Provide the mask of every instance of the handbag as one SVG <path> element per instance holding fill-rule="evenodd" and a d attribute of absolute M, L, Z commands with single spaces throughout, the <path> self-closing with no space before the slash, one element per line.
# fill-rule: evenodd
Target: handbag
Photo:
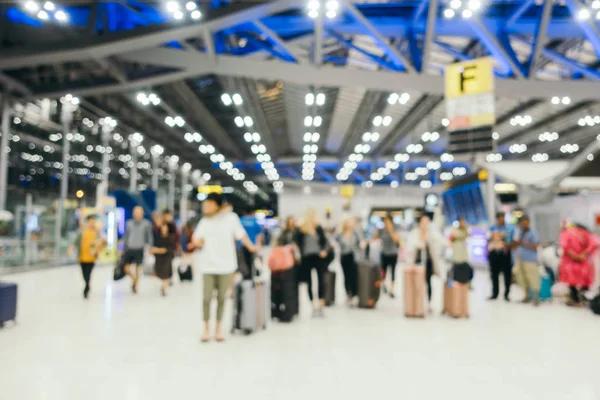
<path fill-rule="evenodd" d="M 115 267 L 113 271 L 113 279 L 114 281 L 118 281 L 122 279 L 126 276 L 125 267 L 125 265 L 122 260 L 118 260 L 120 261 L 115 265 Z"/>

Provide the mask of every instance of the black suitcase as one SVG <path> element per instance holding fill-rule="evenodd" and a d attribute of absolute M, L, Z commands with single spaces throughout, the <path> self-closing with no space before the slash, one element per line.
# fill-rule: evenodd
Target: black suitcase
<path fill-rule="evenodd" d="M 325 305 L 329 307 L 335 305 L 335 299 L 336 277 L 336 273 L 328 270 L 325 274 Z"/>
<path fill-rule="evenodd" d="M 16 321 L 17 303 L 17 285 L 12 283 L 0 283 L 0 328 L 2 328 L 7 321 Z"/>
<path fill-rule="evenodd" d="M 296 270 L 292 268 L 288 270 L 273 272 L 271 276 L 271 316 L 282 322 L 290 322 L 299 312 L 299 298 L 297 277 Z"/>
<path fill-rule="evenodd" d="M 359 307 L 362 308 L 375 308 L 380 296 L 381 276 L 381 272 L 379 266 L 374 266 L 370 261 L 363 261 L 358 263 L 358 285 Z"/>

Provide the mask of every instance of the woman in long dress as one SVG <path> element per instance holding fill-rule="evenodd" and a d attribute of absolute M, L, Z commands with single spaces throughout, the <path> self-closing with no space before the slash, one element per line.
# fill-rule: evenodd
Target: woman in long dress
<path fill-rule="evenodd" d="M 573 306 L 582 306 L 583 302 L 579 290 L 588 288 L 593 284 L 595 272 L 594 264 L 591 257 L 598 247 L 598 244 L 595 237 L 585 228 L 567 221 L 564 224 L 564 228 L 560 236 L 560 243 L 563 253 L 560 264 L 559 275 L 560 281 L 569 285 L 570 291 L 570 298 L 566 305 Z"/>
<path fill-rule="evenodd" d="M 155 274 L 161 281 L 161 295 L 166 297 L 166 291 L 170 283 L 172 276 L 172 261 L 175 255 L 176 243 L 175 233 L 171 224 L 163 223 L 159 229 L 159 234 L 155 239 L 154 246 L 151 251 L 155 256 Z"/>

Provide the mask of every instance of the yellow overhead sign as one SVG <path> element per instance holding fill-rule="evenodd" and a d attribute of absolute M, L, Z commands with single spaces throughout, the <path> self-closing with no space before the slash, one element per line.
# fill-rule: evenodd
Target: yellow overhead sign
<path fill-rule="evenodd" d="M 206 194 L 207 195 L 211 193 L 223 194 L 223 188 L 219 185 L 205 185 L 203 186 L 199 186 L 198 189 L 198 193 Z"/>
<path fill-rule="evenodd" d="M 447 98 L 454 98 L 467 95 L 475 95 L 487 93 L 493 93 L 494 89 L 493 62 L 491 58 L 488 57 L 447 65 L 445 71 L 445 93 Z"/>
<path fill-rule="evenodd" d="M 448 131 L 461 130 L 493 125 L 495 121 L 495 109 L 493 63 L 492 57 L 483 58 L 447 65 L 445 71 L 445 93 L 447 118 L 449 122 Z"/>
<path fill-rule="evenodd" d="M 354 193 L 354 186 L 352 185 L 343 185 L 342 187 L 341 185 L 340 193 L 344 198 L 349 199 L 353 197 Z"/>

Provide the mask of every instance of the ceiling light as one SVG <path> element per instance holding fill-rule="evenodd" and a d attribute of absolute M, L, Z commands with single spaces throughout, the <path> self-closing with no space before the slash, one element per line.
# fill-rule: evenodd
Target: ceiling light
<path fill-rule="evenodd" d="M 334 19 L 337 15 L 337 12 L 334 10 L 327 10 L 326 13 L 326 17 L 330 19 Z"/>
<path fill-rule="evenodd" d="M 390 125 L 392 121 L 392 117 L 390 116 L 385 116 L 382 121 L 384 126 L 386 126 L 386 127 Z"/>
<path fill-rule="evenodd" d="M 312 133 L 310 132 L 305 132 L 303 139 L 304 139 L 304 142 L 310 142 L 312 139 Z"/>
<path fill-rule="evenodd" d="M 184 15 L 181 11 L 178 10 L 173 13 L 173 17 L 175 20 L 179 20 L 183 19 Z"/>
<path fill-rule="evenodd" d="M 243 104 L 243 99 L 240 94 L 236 93 L 232 96 L 232 99 L 235 104 L 235 105 L 239 105 Z"/>
<path fill-rule="evenodd" d="M 48 20 L 49 18 L 49 16 L 47 12 L 43 10 L 40 10 L 37 15 L 37 17 L 41 20 Z"/>
<path fill-rule="evenodd" d="M 541 163 L 547 161 L 549 158 L 548 154 L 544 153 L 537 153 L 532 156 L 532 161 L 535 162 Z"/>
<path fill-rule="evenodd" d="M 498 153 L 491 153 L 486 156 L 486 161 L 491 163 L 494 162 L 498 162 L 502 160 L 502 154 Z"/>
<path fill-rule="evenodd" d="M 68 20 L 68 16 L 64 11 L 60 10 L 56 12 L 55 12 L 54 16 L 57 21 L 61 22 L 65 22 Z"/>
<path fill-rule="evenodd" d="M 240 116 L 236 116 L 238 117 L 235 117 L 234 121 L 237 127 L 241 127 L 240 128 L 244 126 L 244 119 Z"/>
<path fill-rule="evenodd" d="M 309 127 L 311 126 L 313 122 L 313 118 L 310 116 L 306 116 L 304 120 L 304 123 L 305 127 Z"/>
<path fill-rule="evenodd" d="M 24 8 L 29 12 L 33 13 L 38 11 L 39 10 L 39 6 L 37 2 L 33 1 L 30 0 L 25 3 Z"/>
<path fill-rule="evenodd" d="M 450 19 L 454 18 L 456 13 L 455 12 L 453 9 L 448 8 L 446 9 L 445 9 L 443 14 L 446 19 Z"/>
<path fill-rule="evenodd" d="M 450 122 L 448 118 L 443 118 L 441 122 L 444 127 L 445 127 L 449 126 Z"/>
<path fill-rule="evenodd" d="M 325 94 L 321 93 L 318 93 L 316 97 L 316 102 L 317 106 L 322 106 L 324 105 L 326 101 L 326 97 Z"/>
<path fill-rule="evenodd" d="M 190 143 L 193 142 L 193 135 L 191 133 L 187 132 L 186 134 L 185 132 L 184 138 L 186 141 Z"/>
<path fill-rule="evenodd" d="M 377 127 L 381 126 L 381 125 L 383 121 L 383 117 L 381 116 L 375 116 L 373 120 L 373 125 Z"/>
<path fill-rule="evenodd" d="M 454 156 L 448 153 L 444 153 L 440 156 L 440 160 L 443 162 L 450 162 L 454 161 Z"/>
<path fill-rule="evenodd" d="M 315 100 L 315 98 L 314 94 L 310 93 L 307 93 L 305 97 L 305 104 L 309 106 L 314 104 Z"/>
<path fill-rule="evenodd" d="M 587 9 L 580 9 L 578 15 L 578 19 L 584 21 L 584 20 L 588 20 L 591 16 L 590 11 Z"/>
<path fill-rule="evenodd" d="M 473 15 L 473 11 L 469 9 L 466 9 L 462 11 L 462 17 L 466 19 L 468 19 L 472 17 Z"/>
<path fill-rule="evenodd" d="M 594 159 L 594 154 L 591 154 L 591 153 L 587 155 L 587 160 L 589 161 L 593 161 Z"/>
<path fill-rule="evenodd" d="M 246 132 L 244 135 L 244 137 L 245 141 L 249 143 L 250 141 L 251 143 L 253 139 L 252 138 L 252 134 L 250 132 Z"/>
<path fill-rule="evenodd" d="M 226 106 L 230 106 L 232 103 L 232 99 L 230 95 L 226 93 L 224 93 L 221 97 L 221 99 L 224 105 Z"/>
<path fill-rule="evenodd" d="M 201 18 L 202 14 L 199 10 L 195 10 L 190 13 L 192 19 L 197 20 Z"/>
<path fill-rule="evenodd" d="M 388 103 L 391 105 L 393 105 L 397 103 L 399 99 L 399 95 L 397 93 L 393 93 L 389 95 L 388 99 Z"/>
<path fill-rule="evenodd" d="M 570 97 L 566 96 L 562 98 L 562 104 L 564 105 L 568 105 L 572 102 L 571 101 Z"/>
<path fill-rule="evenodd" d="M 178 2 L 173 0 L 167 2 L 166 7 L 167 11 L 171 12 L 172 13 L 178 10 L 179 10 L 180 6 Z"/>
<path fill-rule="evenodd" d="M 260 134 L 256 132 L 254 132 L 252 136 L 253 141 L 258 143 L 259 141 L 260 143 L 261 138 Z"/>
<path fill-rule="evenodd" d="M 168 126 L 173 127 L 175 124 L 174 120 L 171 116 L 167 116 L 165 119 L 165 122 Z"/>
<path fill-rule="evenodd" d="M 371 133 L 369 132 L 367 132 L 363 134 L 362 139 L 363 141 L 368 142 L 371 140 Z"/>
<path fill-rule="evenodd" d="M 253 125 L 253 119 L 251 117 L 247 116 L 245 117 L 244 118 L 244 122 L 247 127 L 252 127 Z"/>
<path fill-rule="evenodd" d="M 186 3 L 186 8 L 188 11 L 192 11 L 196 9 L 197 7 L 196 3 L 192 1 L 190 1 Z"/>
<path fill-rule="evenodd" d="M 180 127 L 183 127 L 185 124 L 185 120 L 180 116 L 176 116 L 174 119 L 175 124 Z"/>
<path fill-rule="evenodd" d="M 320 127 L 322 123 L 322 117 L 318 116 L 315 116 L 313 120 L 313 126 L 316 127 Z"/>
<path fill-rule="evenodd" d="M 473 10 L 474 11 L 478 11 L 481 7 L 481 1 L 479 0 L 469 0 L 468 5 L 469 9 Z"/>
<path fill-rule="evenodd" d="M 213 154 L 215 151 L 215 150 L 214 146 L 210 145 L 207 145 L 206 148 L 207 153 L 209 154 Z"/>
<path fill-rule="evenodd" d="M 551 103 L 555 105 L 561 104 L 560 103 L 560 98 L 558 96 L 554 96 L 553 98 L 552 96 Z"/>
<path fill-rule="evenodd" d="M 428 180 L 425 180 L 420 182 L 420 187 L 426 189 L 431 188 L 432 186 L 432 182 Z"/>
<path fill-rule="evenodd" d="M 499 138 L 499 133 L 497 132 L 493 132 L 492 135 L 492 139 L 494 140 L 498 140 Z"/>
<path fill-rule="evenodd" d="M 460 8 L 462 5 L 462 1 L 460 0 L 451 0 L 450 5 L 451 8 L 456 9 Z"/>
<path fill-rule="evenodd" d="M 394 160 L 397 162 L 407 162 L 410 158 L 411 157 L 407 154 L 403 153 L 399 153 L 395 155 Z"/>
<path fill-rule="evenodd" d="M 316 132 L 312 134 L 312 141 L 316 143 L 317 142 L 318 142 L 320 138 L 320 134 Z"/>

